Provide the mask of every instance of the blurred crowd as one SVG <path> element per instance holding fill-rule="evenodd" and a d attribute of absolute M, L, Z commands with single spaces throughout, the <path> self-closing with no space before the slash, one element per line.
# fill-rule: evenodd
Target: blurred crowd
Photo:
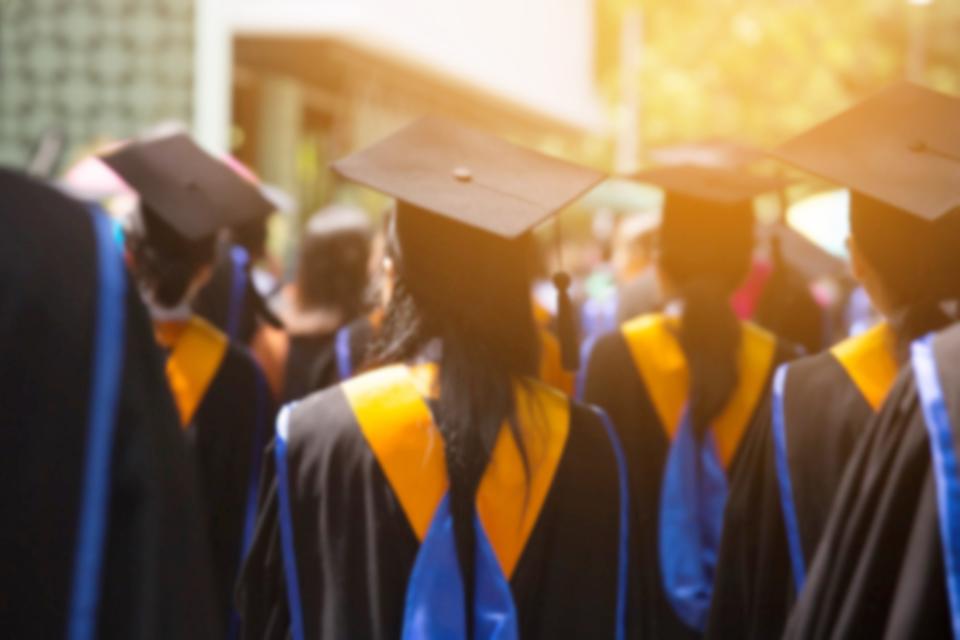
<path fill-rule="evenodd" d="M 960 203 L 960 101 L 913 85 L 896 85 L 767 153 L 730 141 L 691 142 L 628 179 L 660 188 L 664 197 L 659 211 L 559 213 L 606 177 L 601 172 L 527 150 L 445 119 L 425 117 L 332 166 L 340 180 L 362 184 L 395 200 L 384 212 L 335 202 L 292 222 L 292 200 L 230 156 L 211 156 L 184 132 L 156 132 L 99 149 L 56 178 L 0 170 L 0 412 L 2 463 L 0 637 L 503 638 L 955 637 L 960 631 L 960 484 L 954 444 L 960 382 L 956 375 L 957 207 Z M 820 188 L 826 182 L 849 191 L 847 254 L 836 255 L 788 224 L 789 194 Z M 271 252 L 270 232 L 278 215 L 295 231 L 295 257 Z"/>

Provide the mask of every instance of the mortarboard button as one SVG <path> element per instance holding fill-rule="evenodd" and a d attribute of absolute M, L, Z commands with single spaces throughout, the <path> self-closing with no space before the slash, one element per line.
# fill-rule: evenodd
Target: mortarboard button
<path fill-rule="evenodd" d="M 437 215 L 506 238 L 514 238 L 543 222 L 590 189 L 605 177 L 601 172 L 509 143 L 496 137 L 442 118 L 424 117 L 382 140 L 333 164 L 332 169 L 342 177 L 375 189 L 408 204 Z M 478 171 L 483 181 L 475 180 Z"/>

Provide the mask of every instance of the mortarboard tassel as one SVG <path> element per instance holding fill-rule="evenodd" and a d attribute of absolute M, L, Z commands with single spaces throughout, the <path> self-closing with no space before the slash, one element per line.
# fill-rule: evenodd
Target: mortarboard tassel
<path fill-rule="evenodd" d="M 559 271 L 553 275 L 552 280 L 557 293 L 557 321 L 558 333 L 561 349 L 562 366 L 569 371 L 576 371 L 579 367 L 579 344 L 577 323 L 569 290 L 571 283 L 571 279 L 568 273 L 564 271 Z"/>

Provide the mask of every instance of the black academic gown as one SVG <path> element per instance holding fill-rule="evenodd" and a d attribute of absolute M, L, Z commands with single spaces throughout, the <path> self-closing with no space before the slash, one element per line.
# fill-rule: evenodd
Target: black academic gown
<path fill-rule="evenodd" d="M 361 425 L 371 426 L 366 412 L 357 409 L 355 389 L 394 367 L 374 371 L 309 397 L 291 411 L 284 436 L 275 441 L 264 472 L 256 539 L 244 569 L 239 594 L 246 638 L 283 639 L 291 634 L 291 600 L 299 601 L 304 638 L 400 638 L 412 569 L 422 547 L 422 520 L 406 505 L 435 491 L 432 461 L 441 458 L 439 473 L 446 483 L 439 432 L 430 440 L 417 440 L 418 428 L 404 429 L 399 438 L 421 443 L 409 451 L 418 461 L 385 458 Z M 620 514 L 618 465 L 608 432 L 597 414 L 550 390 L 555 404 L 568 413 L 569 435 L 558 445 L 552 481 L 529 493 L 535 518 L 509 578 L 509 591 L 518 613 L 520 638 L 613 638 L 617 620 L 619 579 L 626 566 L 620 564 Z M 511 468 L 519 485 L 507 495 L 493 495 L 494 515 L 510 511 L 506 504 L 521 505 L 525 492 L 518 460 Z M 373 426 L 393 428 L 399 412 L 390 408 Z M 368 407 L 396 406 L 386 393 L 375 392 Z M 505 463 L 495 448 L 490 468 L 503 470 Z M 278 474 L 278 459 L 286 462 L 283 474 Z M 289 538 L 284 538 L 284 522 L 288 523 Z M 406 483 L 395 479 L 407 473 Z"/>
<path fill-rule="evenodd" d="M 80 522 L 102 522 L 102 535 L 82 540 L 99 540 L 100 560 L 80 574 L 79 593 L 93 597 L 92 620 L 87 638 L 212 638 L 218 635 L 207 542 L 197 497 L 195 471 L 178 429 L 175 408 L 166 387 L 150 326 L 135 288 L 126 277 L 108 223 L 45 187 L 0 170 L 0 438 L 0 638 L 56 638 L 77 631 L 73 592 L 78 551 L 81 547 Z M 109 425 L 106 457 L 96 457 L 90 444 L 95 423 L 90 417 L 95 364 L 109 344 L 118 349 L 120 370 L 113 386 L 115 401 L 106 403 L 113 418 L 95 424 Z M 103 252 L 113 249 L 121 285 L 116 299 L 121 319 L 108 324 L 100 301 L 106 289 L 98 279 L 98 245 Z M 97 468 L 106 470 L 102 485 L 86 485 L 84 480 Z M 85 509 L 96 497 L 104 499 L 101 519 Z M 106 326 L 106 341 L 96 339 L 97 326 Z M 90 580 L 98 570 L 100 587 Z M 95 235 L 92 223 L 104 227 Z"/>
<path fill-rule="evenodd" d="M 631 576 L 628 622 L 629 638 L 698 638 L 701 634 L 683 622 L 667 598 L 661 570 L 659 548 L 659 527 L 662 480 L 671 443 L 664 417 L 665 411 L 659 408 L 638 366 L 636 358 L 627 337 L 629 329 L 656 328 L 667 317 L 657 314 L 636 318 L 623 326 L 620 331 L 605 335 L 598 340 L 588 360 L 583 391 L 584 400 L 602 408 L 610 415 L 623 441 L 629 468 L 632 506 L 630 558 Z M 795 349 L 752 327 L 753 334 L 771 343 L 770 356 L 760 363 L 753 377 L 759 381 L 746 400 L 751 408 L 740 412 L 741 417 L 731 429 L 741 434 L 762 410 L 761 398 L 777 365 L 795 355 Z M 637 347 L 637 353 L 656 354 L 652 362 L 668 363 L 668 368 L 685 367 L 676 340 L 669 328 L 648 336 L 650 344 Z M 742 465 L 737 435 L 728 441 L 726 467 L 728 482 L 734 483 Z M 682 406 L 677 406 L 672 410 L 678 421 Z M 680 399 L 686 396 L 686 390 L 680 390 Z"/>
<path fill-rule="evenodd" d="M 782 429 L 784 449 L 778 451 L 772 408 L 776 401 L 770 397 L 742 443 L 740 471 L 732 485 L 727 507 L 708 635 L 717 638 L 769 638 L 779 636 L 819 541 L 849 457 L 864 427 L 881 405 L 893 383 L 897 370 L 893 335 L 884 323 L 825 352 L 789 364 L 784 375 Z"/>
<path fill-rule="evenodd" d="M 943 538 L 940 528 L 944 522 L 938 509 L 938 493 L 944 476 L 932 462 L 931 441 L 918 390 L 914 366 L 904 368 L 881 412 L 868 426 L 850 460 L 803 591 L 789 619 L 785 638 L 952 638 Z M 933 342 L 937 374 L 946 399 L 946 412 L 952 425 L 952 448 L 955 452 L 960 422 L 960 328 L 955 327 L 939 334 Z M 958 505 L 955 499 L 943 502 L 955 511 Z M 954 473 L 953 483 L 960 482 Z"/>
<path fill-rule="evenodd" d="M 368 350 L 375 333 L 374 317 L 368 314 L 357 318 L 340 328 L 336 333 L 324 339 L 317 339 L 313 345 L 307 342 L 298 345 L 292 338 L 290 359 L 288 363 L 288 375 L 294 376 L 288 382 L 289 391 L 285 394 L 288 400 L 301 398 L 312 392 L 330 387 L 361 372 L 367 357 Z M 290 364 L 297 364 L 302 367 L 299 371 L 290 369 Z M 304 351 L 308 353 L 294 353 L 295 349 Z"/>
<path fill-rule="evenodd" d="M 245 350 L 230 343 L 211 326 L 195 318 L 189 326 L 204 336 L 209 347 L 180 348 L 173 344 L 168 356 L 167 374 L 174 392 L 187 438 L 195 450 L 202 497 L 210 538 L 216 590 L 223 624 L 229 635 L 233 635 L 238 622 L 233 612 L 233 594 L 244 551 L 252 538 L 256 505 L 256 496 L 264 450 L 270 438 L 276 411 L 274 402 L 259 367 Z M 214 370 L 212 377 L 204 381 L 201 376 L 187 375 L 183 384 L 178 384 L 172 369 L 180 359 L 211 359 Z M 201 398 L 192 410 L 188 397 Z"/>
<path fill-rule="evenodd" d="M 300 399 L 316 390 L 314 380 L 315 370 L 319 366 L 327 366 L 334 343 L 335 333 L 324 332 L 320 333 L 289 335 L 289 347 L 285 364 L 283 394 L 281 401 L 285 403 Z M 325 365 L 317 365 L 323 359 Z"/>

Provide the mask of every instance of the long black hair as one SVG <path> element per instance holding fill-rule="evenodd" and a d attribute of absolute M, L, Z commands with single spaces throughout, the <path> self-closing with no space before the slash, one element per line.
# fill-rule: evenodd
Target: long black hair
<path fill-rule="evenodd" d="M 146 290 L 156 304 L 166 308 L 174 307 L 182 302 L 192 281 L 203 268 L 212 264 L 215 257 L 216 239 L 214 235 L 191 241 L 178 233 L 147 206 L 141 205 L 142 230 L 129 236 L 129 247 L 134 260 L 136 278 L 142 289 Z"/>
<path fill-rule="evenodd" d="M 730 297 L 748 273 L 752 255 L 754 216 L 751 203 L 720 204 L 668 193 L 665 205 L 659 243 L 658 266 L 678 294 L 683 306 L 678 336 L 690 373 L 688 411 L 695 433 L 701 438 L 712 421 L 725 408 L 739 381 L 737 354 L 741 340 L 741 326 L 730 305 Z"/>
<path fill-rule="evenodd" d="M 937 223 L 928 222 L 899 209 L 854 191 L 851 197 L 850 223 L 853 239 L 879 280 L 890 308 L 888 318 L 896 339 L 897 360 L 901 363 L 907 359 L 910 343 L 916 338 L 947 325 L 952 321 L 942 308 L 941 303 L 956 296 L 960 288 L 960 273 L 958 269 L 957 216 L 950 216 Z"/>
<path fill-rule="evenodd" d="M 514 385 L 524 376 L 536 375 L 539 356 L 539 342 L 532 311 L 528 268 L 533 239 L 527 235 L 515 240 L 505 240 L 401 203 L 388 229 L 387 254 L 394 262 L 396 273 L 393 293 L 371 353 L 374 364 L 408 361 L 416 357 L 435 339 L 439 341 L 438 399 L 431 405 L 444 440 L 456 541 L 464 583 L 468 633 L 473 627 L 474 553 L 475 546 L 474 507 L 476 492 L 502 424 L 506 421 L 527 465 L 527 460 L 517 421 Z"/>

